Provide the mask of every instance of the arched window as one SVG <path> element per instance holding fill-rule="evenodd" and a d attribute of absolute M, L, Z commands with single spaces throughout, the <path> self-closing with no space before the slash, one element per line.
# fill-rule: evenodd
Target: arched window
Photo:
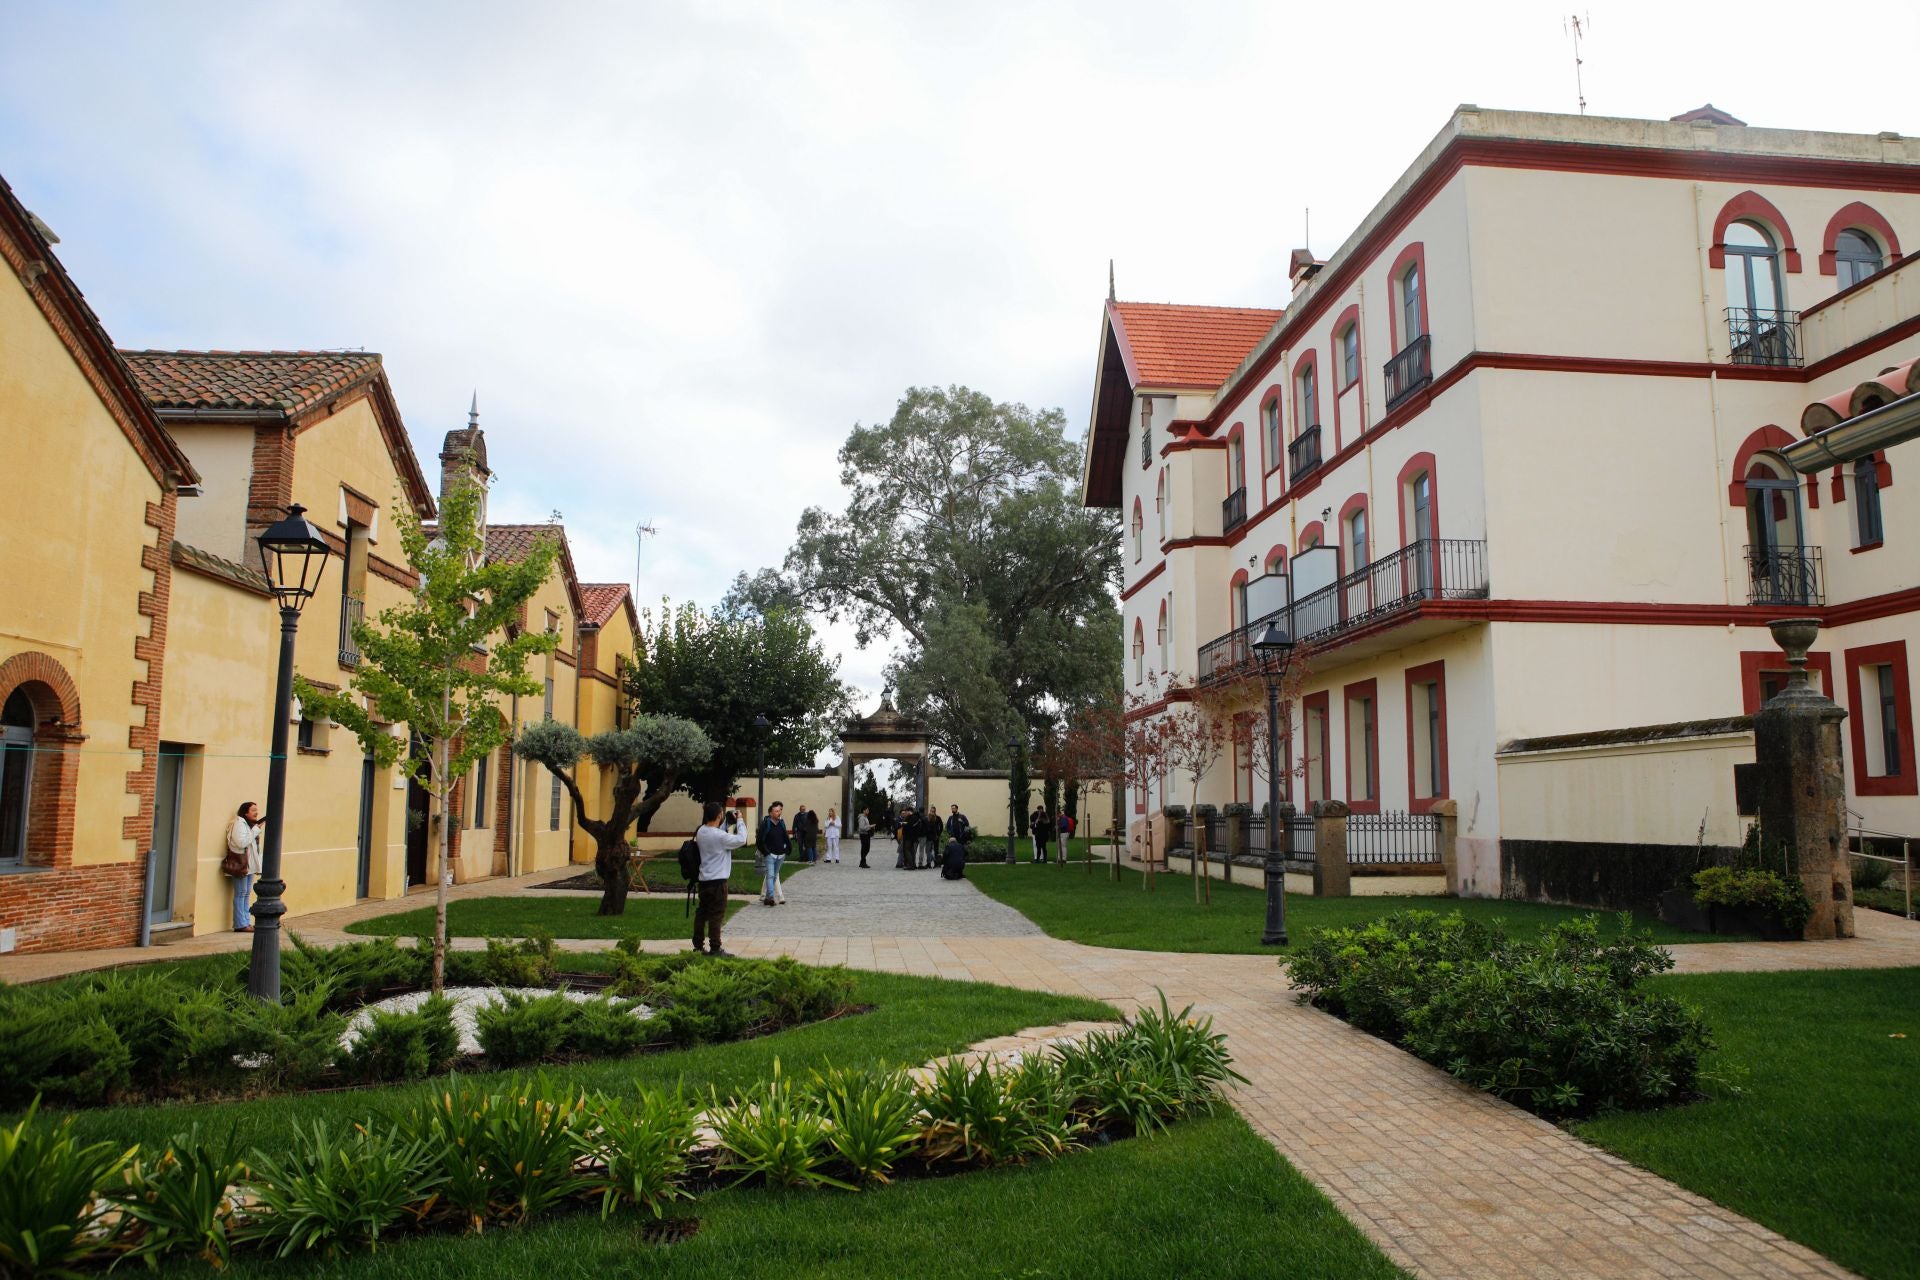
<path fill-rule="evenodd" d="M 1319 547 L 1322 543 L 1322 534 L 1319 522 L 1315 521 L 1301 534 L 1299 551 L 1303 552 L 1307 550 Z"/>
<path fill-rule="evenodd" d="M 1772 235 L 1755 222 L 1737 221 L 1729 225 L 1725 233 L 1726 279 L 1728 307 L 1738 310 L 1777 312 L 1780 308 L 1783 291 L 1781 282 L 1779 252 Z"/>
<path fill-rule="evenodd" d="M 1296 376 L 1296 419 L 1297 431 L 1305 431 L 1318 426 L 1320 422 L 1316 371 L 1310 357 Z"/>
<path fill-rule="evenodd" d="M 24 690 L 16 689 L 6 699 L 0 714 L 0 865 L 18 865 L 26 861 L 32 780 L 33 748 L 37 719 L 32 701 Z"/>
<path fill-rule="evenodd" d="M 1131 525 L 1131 533 L 1133 558 L 1136 563 L 1140 561 L 1142 557 L 1143 530 L 1144 524 L 1143 513 L 1140 501 L 1136 498 L 1133 509 Z"/>
<path fill-rule="evenodd" d="M 1236 629 L 1246 624 L 1249 618 L 1248 609 L 1248 576 L 1245 570 L 1235 572 L 1230 583 L 1229 593 L 1230 627 Z"/>
<path fill-rule="evenodd" d="M 1264 570 L 1268 575 L 1286 572 L 1286 552 L 1284 548 L 1276 546 L 1267 555 L 1264 562 Z"/>
<path fill-rule="evenodd" d="M 1366 507 L 1362 506 L 1350 513 L 1345 519 L 1344 542 L 1348 560 L 1347 573 L 1356 572 L 1370 564 Z"/>
<path fill-rule="evenodd" d="M 1422 292 L 1423 286 L 1420 261 L 1407 266 L 1396 282 L 1397 303 L 1399 308 L 1401 344 L 1404 348 L 1424 334 L 1424 309 L 1422 305 Z"/>
<path fill-rule="evenodd" d="M 1134 668 L 1133 678 L 1136 685 L 1144 682 L 1145 666 L 1145 645 L 1143 624 L 1136 618 L 1132 648 L 1132 653 Z"/>
<path fill-rule="evenodd" d="M 1159 660 L 1159 668 L 1163 671 L 1170 670 L 1169 657 L 1171 624 L 1170 619 L 1170 605 L 1168 601 L 1163 600 L 1160 607 L 1157 634 Z"/>
<path fill-rule="evenodd" d="M 1356 383 L 1360 375 L 1360 349 L 1358 324 L 1356 320 L 1347 324 L 1340 332 L 1336 339 L 1340 359 L 1339 370 L 1339 387 L 1343 391 Z M 1412 270 L 1417 273 L 1417 265 Z"/>
<path fill-rule="evenodd" d="M 1747 553 L 1750 581 L 1750 604 L 1814 604 L 1818 591 L 1810 559 L 1805 552 L 1800 504 L 1800 487 L 1791 470 L 1778 455 L 1767 451 L 1753 456 L 1744 475 L 1749 543 Z"/>
<path fill-rule="evenodd" d="M 1271 471 L 1280 465 L 1281 453 L 1281 419 L 1279 394 L 1273 393 L 1262 405 L 1261 414 L 1263 445 L 1263 470 Z"/>
<path fill-rule="evenodd" d="M 1163 468 L 1159 475 L 1156 497 L 1156 507 L 1159 539 L 1163 543 L 1168 540 L 1170 515 L 1166 472 Z"/>
<path fill-rule="evenodd" d="M 1881 545 L 1884 535 L 1881 512 L 1878 464 L 1875 455 L 1869 454 L 1856 461 L 1854 467 L 1856 509 L 1856 547 L 1864 548 Z"/>
<path fill-rule="evenodd" d="M 1835 242 L 1834 256 L 1839 288 L 1844 290 L 1864 281 L 1884 268 L 1885 256 L 1880 246 L 1867 233 L 1856 228 L 1849 228 L 1838 235 Z"/>

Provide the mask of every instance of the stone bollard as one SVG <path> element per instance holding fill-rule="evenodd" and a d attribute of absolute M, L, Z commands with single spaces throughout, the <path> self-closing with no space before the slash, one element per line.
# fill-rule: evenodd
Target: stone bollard
<path fill-rule="evenodd" d="M 1247 854 L 1249 847 L 1250 807 L 1236 804 L 1228 807 L 1225 812 L 1226 855 L 1230 858 Z"/>
<path fill-rule="evenodd" d="M 1770 621 L 1772 636 L 1787 656 L 1791 672 L 1787 687 L 1761 707 L 1754 717 L 1756 763 L 1759 780 L 1762 865 L 1767 865 L 1773 850 L 1784 850 L 1797 870 L 1813 909 L 1802 935 L 1808 940 L 1853 937 L 1854 929 L 1850 860 L 1845 845 L 1845 788 L 1839 728 L 1847 712 L 1811 688 L 1806 671 L 1807 652 L 1819 634 L 1819 621 L 1805 617 Z"/>
<path fill-rule="evenodd" d="M 1311 806 L 1315 825 L 1315 864 L 1313 874 L 1313 894 L 1317 897 L 1351 897 L 1350 872 L 1347 856 L 1347 821 L 1350 811 L 1348 805 L 1340 801 L 1317 801 Z"/>
<path fill-rule="evenodd" d="M 1445 876 L 1447 895 L 1457 896 L 1459 889 L 1459 878 L 1457 856 L 1458 803 L 1451 799 L 1443 799 L 1435 802 L 1429 811 L 1438 817 L 1437 851 Z"/>

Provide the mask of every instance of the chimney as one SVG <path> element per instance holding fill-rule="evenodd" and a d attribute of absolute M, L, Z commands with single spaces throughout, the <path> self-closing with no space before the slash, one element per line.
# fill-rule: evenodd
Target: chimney
<path fill-rule="evenodd" d="M 440 456 L 441 472 L 439 495 L 443 502 L 454 485 L 466 483 L 476 486 L 481 492 L 479 523 L 484 528 L 486 521 L 486 495 L 491 476 L 488 466 L 484 434 L 478 423 L 477 391 L 470 406 L 467 427 L 446 432 Z"/>
<path fill-rule="evenodd" d="M 1293 250 L 1290 256 L 1289 276 L 1295 295 L 1320 270 L 1324 263 L 1314 257 L 1311 251 L 1303 248 Z"/>

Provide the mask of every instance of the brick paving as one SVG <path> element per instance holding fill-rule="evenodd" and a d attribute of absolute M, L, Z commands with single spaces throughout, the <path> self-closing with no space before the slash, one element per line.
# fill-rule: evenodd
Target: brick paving
<path fill-rule="evenodd" d="M 939 901 L 929 886 L 889 880 L 896 875 L 943 884 L 930 872 L 892 873 L 890 865 L 861 913 L 856 867 L 815 869 L 805 878 L 846 875 L 837 888 L 816 880 L 813 915 L 790 907 L 767 910 L 762 928 L 729 928 L 728 947 L 745 954 L 790 955 L 804 962 L 983 982 L 1099 998 L 1129 1009 L 1165 998 L 1215 1018 L 1248 1081 L 1232 1098 L 1239 1111 L 1401 1267 L 1425 1277 L 1606 1278 L 1843 1276 L 1842 1268 L 1752 1222 L 1587 1144 L 1293 998 L 1293 989 L 1270 957 L 1156 953 L 1095 948 L 1029 933 L 981 936 L 943 930 L 992 913 L 967 898 L 986 899 L 969 884 L 947 884 Z M 1920 924 L 1862 910 L 1857 939 L 1834 943 L 1716 944 L 1672 947 L 1680 972 L 1920 966 Z M 0 980 L 19 981 L 108 964 L 242 948 L 245 937 L 217 934 L 166 949 L 0 958 Z M 291 924 L 316 943 L 346 939 L 336 931 L 352 920 L 421 905 L 411 899 L 315 913 Z M 459 885 L 456 897 L 506 892 L 573 872 L 569 868 L 515 881 Z M 867 933 L 827 933 L 829 915 L 853 909 Z M 1037 1030 L 977 1047 L 1011 1050 L 1068 1030 Z M 946 912 L 929 929 L 920 915 L 929 900 Z M 564 945 L 586 951 L 612 944 L 583 941 Z M 902 933 L 901 918 L 916 920 L 922 932 Z M 674 942 L 650 942 L 648 950 L 676 951 Z"/>

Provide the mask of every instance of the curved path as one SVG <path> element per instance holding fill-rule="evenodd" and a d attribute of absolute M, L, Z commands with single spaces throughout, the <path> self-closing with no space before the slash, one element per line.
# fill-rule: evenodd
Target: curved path
<path fill-rule="evenodd" d="M 1126 1009 L 1165 999 L 1215 1018 L 1248 1081 L 1234 1093 L 1235 1107 L 1401 1267 L 1427 1277 L 1594 1278 L 1843 1276 L 1843 1269 L 1767 1229 L 1625 1162 L 1299 1002 L 1273 958 L 1110 950 L 1057 940 L 966 882 L 945 882 L 933 871 L 895 872 L 891 848 L 876 843 L 872 867 L 821 865 L 791 883 L 786 907 L 745 906 L 727 925 L 727 946 L 744 954 L 793 956 L 805 962 L 984 982 L 1100 998 Z M 1681 971 L 1920 966 L 1920 925 L 1863 910 L 1858 940 L 1831 943 L 1721 944 L 1673 948 Z M 0 958 L 0 979 L 18 981 L 101 965 L 241 948 L 244 936 L 217 934 L 160 950 Z M 335 931 L 354 920 L 419 905 L 405 899 L 318 913 L 290 923 L 316 943 L 353 940 Z M 457 887 L 457 897 L 511 893 L 575 873 L 568 869 Z M 611 946 L 601 941 L 564 944 L 581 950 Z M 648 950 L 675 951 L 680 944 L 655 941 Z"/>

